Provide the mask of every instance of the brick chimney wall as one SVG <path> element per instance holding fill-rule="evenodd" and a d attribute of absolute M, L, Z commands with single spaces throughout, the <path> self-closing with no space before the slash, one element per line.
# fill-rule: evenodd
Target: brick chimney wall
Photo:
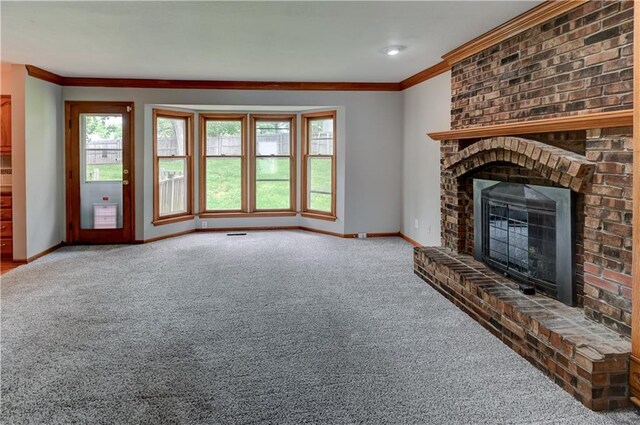
<path fill-rule="evenodd" d="M 633 61 L 632 57 L 633 25 L 633 1 L 590 1 L 548 21 L 531 28 L 513 37 L 461 61 L 452 67 L 452 102 L 451 125 L 452 129 L 570 115 L 586 112 L 599 112 L 632 108 Z"/>
<path fill-rule="evenodd" d="M 461 61 L 452 67 L 452 129 L 471 127 L 632 108 L 632 47 L 633 1 L 591 1 Z M 576 198 L 576 275 L 579 305 L 584 305 L 585 316 L 626 336 L 630 335 L 631 317 L 631 210 L 632 128 L 618 128 L 566 133 L 517 136 L 540 141 L 583 155 L 597 166 L 589 182 Z M 442 227 L 443 245 L 461 253 L 471 254 L 473 249 L 473 197 L 471 180 L 475 177 L 503 181 L 516 181 L 539 185 L 557 186 L 556 182 L 525 166 L 496 161 L 455 179 L 443 168 L 442 181 Z M 441 160 L 476 142 L 472 140 L 449 140 L 441 144 Z"/>

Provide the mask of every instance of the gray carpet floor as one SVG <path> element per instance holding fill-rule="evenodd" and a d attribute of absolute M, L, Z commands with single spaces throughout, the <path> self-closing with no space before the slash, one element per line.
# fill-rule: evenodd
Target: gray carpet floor
<path fill-rule="evenodd" d="M 168 424 L 173 423 L 285 424 L 312 423 L 339 424 L 639 424 L 640 416 L 632 410 L 601 414 L 589 411 L 414 275 L 411 247 L 399 238 L 349 240 L 298 231 L 252 232 L 245 236 L 230 237 L 223 234 L 194 234 L 138 246 L 68 247 L 7 273 L 1 280 L 1 357 L 2 423 Z"/>

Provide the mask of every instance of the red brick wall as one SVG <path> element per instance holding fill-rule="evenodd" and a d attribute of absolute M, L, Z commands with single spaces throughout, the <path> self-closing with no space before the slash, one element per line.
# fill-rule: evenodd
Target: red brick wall
<path fill-rule="evenodd" d="M 587 158 L 597 163 L 592 182 L 585 193 L 584 268 L 584 306 L 587 317 L 602 323 L 624 335 L 630 336 L 631 322 L 632 192 L 632 128 L 614 129 L 592 130 L 587 133 Z"/>
<path fill-rule="evenodd" d="M 632 82 L 633 72 L 632 47 L 633 1 L 590 1 L 566 13 L 527 30 L 499 44 L 463 60 L 452 67 L 452 129 L 472 126 L 521 121 L 531 118 L 541 118 L 576 114 L 582 112 L 601 112 L 632 107 Z"/>
<path fill-rule="evenodd" d="M 459 179 L 454 178 L 451 171 L 445 170 L 441 166 L 441 239 L 442 245 L 451 249 L 457 252 L 466 252 L 466 246 L 465 240 L 467 231 L 467 222 L 473 218 L 465 213 L 468 209 L 469 204 L 472 203 L 472 194 L 467 193 L 464 182 Z M 452 141 L 442 141 L 440 146 L 441 152 L 441 162 L 450 155 L 454 154 L 463 148 L 460 141 L 454 140 Z"/>

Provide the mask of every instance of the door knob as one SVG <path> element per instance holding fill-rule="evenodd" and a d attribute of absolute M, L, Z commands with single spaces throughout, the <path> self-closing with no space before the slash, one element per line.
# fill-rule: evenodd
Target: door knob
<path fill-rule="evenodd" d="M 127 184 L 128 186 L 129 182 L 128 180 L 124 180 L 123 179 L 122 184 L 126 186 Z"/>

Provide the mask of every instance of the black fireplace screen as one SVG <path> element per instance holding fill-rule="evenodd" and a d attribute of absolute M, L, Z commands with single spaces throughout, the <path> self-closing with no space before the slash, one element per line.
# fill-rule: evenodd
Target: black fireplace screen
<path fill-rule="evenodd" d="M 574 305 L 576 300 L 574 273 L 574 244 L 573 225 L 574 221 L 572 196 L 570 189 L 477 179 L 473 180 L 474 223 L 474 257 L 516 281 L 525 293 L 531 293 L 535 290 L 539 290 L 569 305 Z"/>
<path fill-rule="evenodd" d="M 502 183 L 482 191 L 482 220 L 484 228 L 482 245 L 484 261 L 515 279 L 546 290 L 554 295 L 556 290 L 556 202 L 528 186 L 519 184 Z"/>

